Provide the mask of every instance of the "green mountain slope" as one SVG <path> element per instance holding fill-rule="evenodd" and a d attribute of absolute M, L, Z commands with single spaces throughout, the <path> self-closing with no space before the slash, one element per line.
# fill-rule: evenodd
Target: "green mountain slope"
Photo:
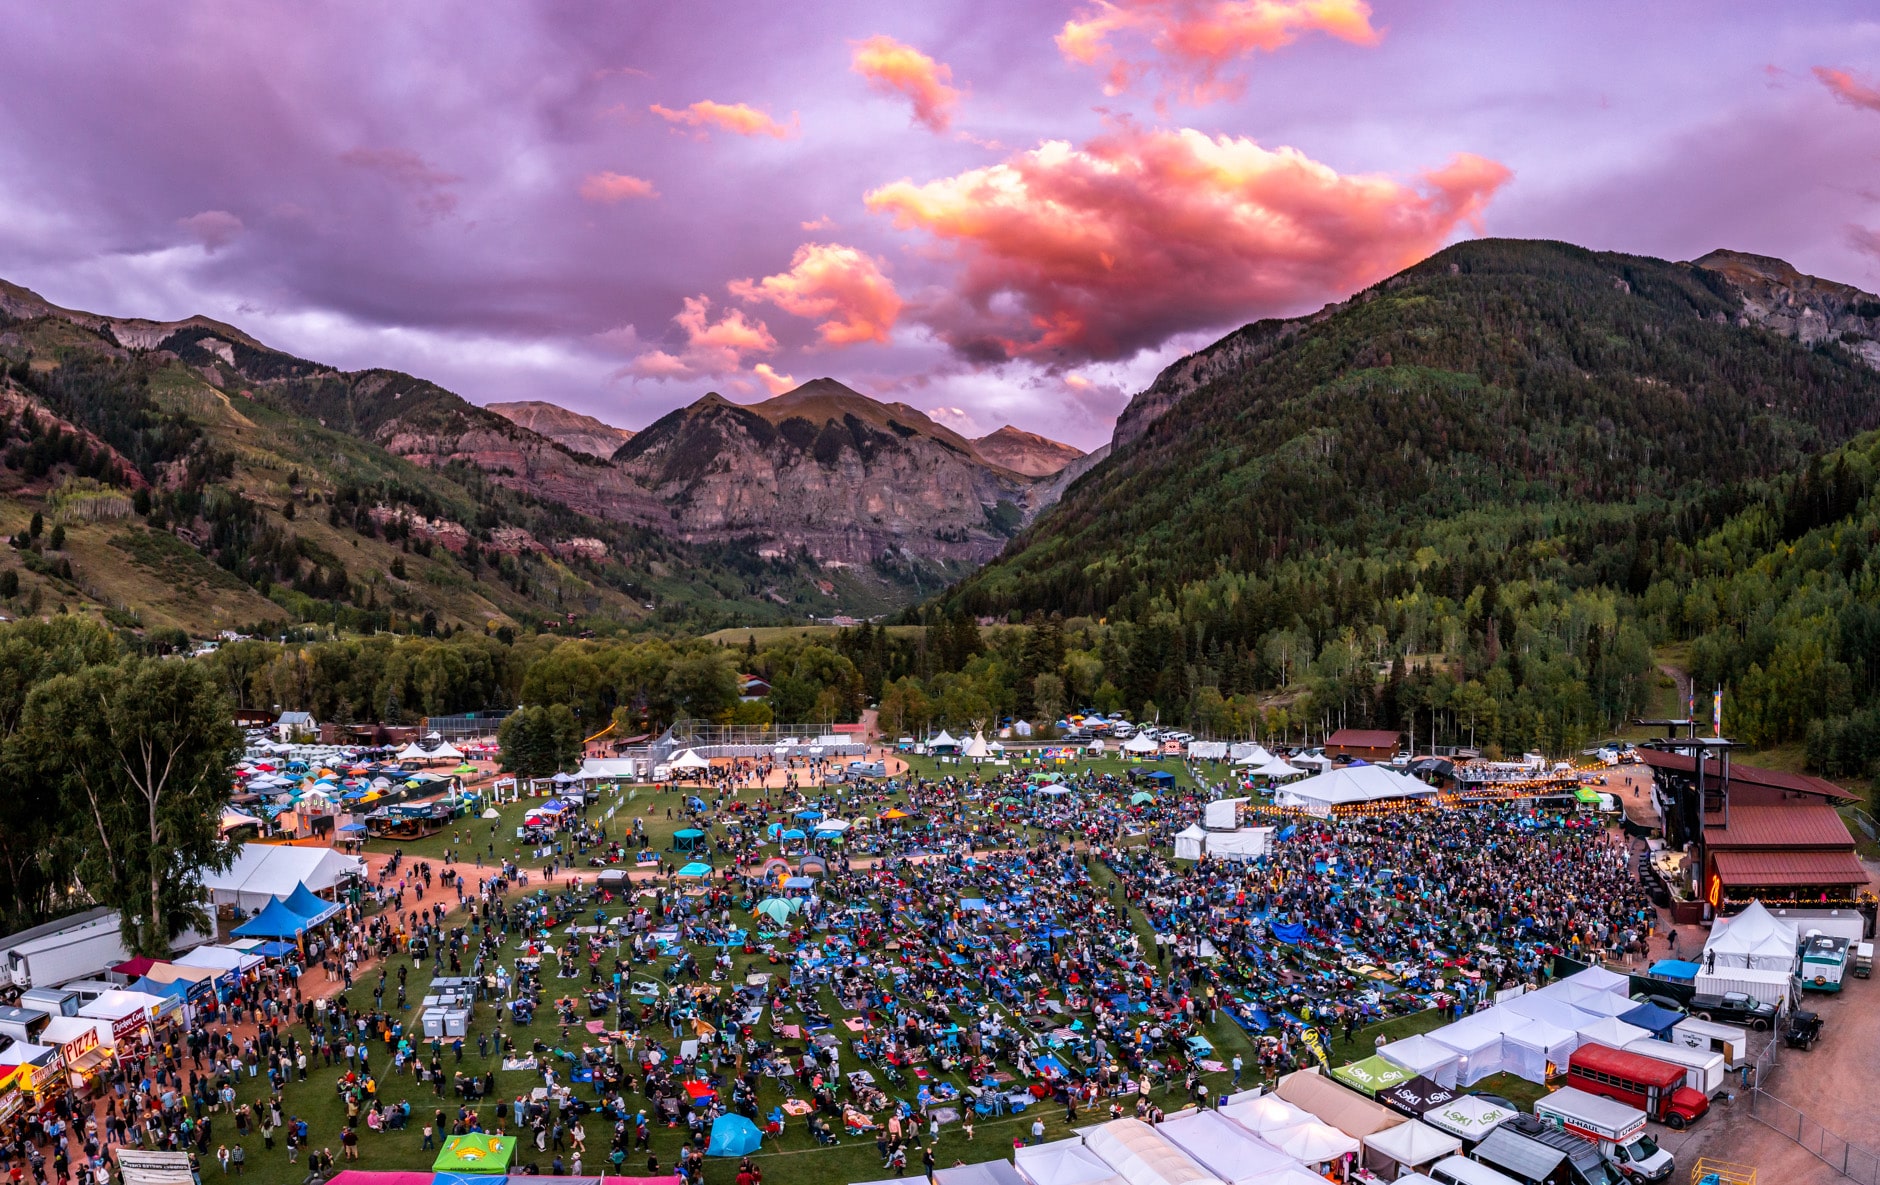
<path fill-rule="evenodd" d="M 1549 243 L 1490 240 L 1454 247 L 1287 332 L 1256 326 L 1259 348 L 1186 396 L 1080 480 L 993 563 L 958 586 L 950 602 L 977 614 L 1039 610 L 1123 614 L 1219 572 L 1260 572 L 1287 561 L 1334 554 L 1411 555 L 1447 535 L 1476 536 L 1486 550 L 1480 568 L 1506 567 L 1513 523 L 1551 537 L 1597 520 L 1623 535 L 1658 532 L 1646 518 L 1800 465 L 1805 458 L 1880 422 L 1880 376 L 1838 344 L 1804 348 L 1768 330 L 1736 325 L 1739 297 L 1727 277 L 1706 269 Z M 1581 563 L 1596 558 L 1557 538 L 1547 550 Z"/>
<path fill-rule="evenodd" d="M 280 353 L 214 321 L 118 321 L 53 307 L 22 288 L 0 288 L 0 529 L 15 545 L 0 551 L 0 615 L 72 610 L 102 614 L 121 626 L 206 632 L 315 623 L 365 630 L 596 628 L 635 622 L 705 625 L 833 612 L 839 601 L 800 565 L 672 542 L 646 527 L 606 518 L 504 481 L 510 459 L 564 476 L 570 486 L 599 462 L 548 441 L 423 380 L 389 371 L 345 372 Z M 495 440 L 502 443 L 488 469 L 478 464 Z M 482 452 L 458 452 L 471 437 Z"/>

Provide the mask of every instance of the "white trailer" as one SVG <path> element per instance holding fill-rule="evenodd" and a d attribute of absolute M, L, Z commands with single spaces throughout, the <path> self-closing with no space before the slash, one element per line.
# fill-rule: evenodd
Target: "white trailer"
<path fill-rule="evenodd" d="M 1790 1008 L 1799 990 L 1791 970 L 1785 970 L 1726 967 L 1713 972 L 1700 970 L 1693 981 L 1696 994 L 1721 995 L 1730 992 L 1741 992 L 1761 1002 L 1775 1006 L 1779 1014 Z"/>
<path fill-rule="evenodd" d="M 13 995 L 36 986 L 50 986 L 100 973 L 130 957 L 122 939 L 118 912 L 102 907 L 70 918 L 31 929 L 0 942 L 0 987 Z"/>
<path fill-rule="evenodd" d="M 1723 1055 L 1706 1049 L 1694 1049 L 1681 1044 L 1648 1038 L 1631 1041 L 1625 1046 L 1625 1050 L 1687 1068 L 1686 1085 L 1708 1096 L 1714 1096 L 1723 1088 L 1728 1074 Z"/>
<path fill-rule="evenodd" d="M 1771 915 L 1795 926 L 1798 934 L 1805 935 L 1814 930 L 1825 935 L 1847 939 L 1851 946 L 1867 939 L 1865 916 L 1853 909 L 1782 908 L 1770 910 Z"/>
<path fill-rule="evenodd" d="M 1693 1017 L 1677 1023 L 1671 1031 L 1671 1042 L 1693 1049 L 1706 1050 L 1724 1055 L 1727 1068 L 1734 1070 L 1748 1059 L 1748 1034 L 1743 1028 L 1698 1019 Z"/>

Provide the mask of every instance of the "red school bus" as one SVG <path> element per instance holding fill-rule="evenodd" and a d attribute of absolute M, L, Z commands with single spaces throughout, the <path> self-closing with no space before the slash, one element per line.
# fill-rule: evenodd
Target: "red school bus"
<path fill-rule="evenodd" d="M 1708 1112 L 1708 1098 L 1700 1091 L 1684 1085 L 1689 1068 L 1639 1054 L 1597 1044 L 1584 1044 L 1572 1053 L 1568 1065 L 1568 1084 L 1590 1093 L 1605 1096 L 1642 1109 L 1650 1118 L 1680 1130 Z"/>

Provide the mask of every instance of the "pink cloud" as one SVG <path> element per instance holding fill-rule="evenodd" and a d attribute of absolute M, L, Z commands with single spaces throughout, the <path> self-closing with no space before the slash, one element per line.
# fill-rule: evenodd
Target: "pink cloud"
<path fill-rule="evenodd" d="M 768 363 L 758 363 L 753 369 L 753 373 L 764 385 L 771 395 L 779 395 L 793 389 L 800 384 L 791 376 L 777 373 Z"/>
<path fill-rule="evenodd" d="M 178 220 L 178 225 L 202 245 L 206 253 L 212 254 L 235 240 L 245 229 L 244 224 L 239 217 L 225 210 L 214 209 L 200 212 Z"/>
<path fill-rule="evenodd" d="M 794 315 L 822 319 L 816 328 L 825 345 L 848 345 L 867 341 L 886 342 L 904 303 L 877 259 L 855 248 L 836 244 L 806 243 L 795 249 L 789 271 L 755 280 L 733 281 L 729 286 L 732 293 L 747 301 L 767 301 Z"/>
<path fill-rule="evenodd" d="M 1187 102 L 1197 104 L 1235 97 L 1244 87 L 1244 79 L 1222 74 L 1232 63 L 1257 51 L 1270 53 L 1315 30 L 1358 45 L 1376 45 L 1381 35 L 1370 23 L 1371 11 L 1365 0 L 1098 0 L 1065 24 L 1055 40 L 1066 59 L 1104 71 L 1106 93 L 1116 95 L 1133 88 L 1148 74 L 1161 73 L 1169 82 L 1168 90 Z M 1135 43 L 1132 49 L 1118 47 L 1123 42 Z"/>
<path fill-rule="evenodd" d="M 702 100 L 677 110 L 653 103 L 648 110 L 673 124 L 703 129 L 715 129 L 743 136 L 765 135 L 780 139 L 791 138 L 798 129 L 798 121 L 794 113 L 790 125 L 781 124 L 766 112 L 743 103 L 725 104 L 709 100 Z"/>
<path fill-rule="evenodd" d="M 1344 175 L 1292 148 L 1266 149 L 1248 138 L 1124 127 L 1081 148 L 1055 140 L 996 164 L 922 184 L 902 180 L 865 194 L 867 208 L 949 244 L 960 267 L 956 293 L 921 309 L 919 315 L 961 354 L 984 361 L 1023 357 L 1059 361 L 1124 358 L 1182 331 L 1211 328 L 1345 294 L 1434 252 L 1460 224 L 1473 224 L 1511 173 L 1496 162 L 1466 153 L 1408 183 L 1382 175 Z"/>
<path fill-rule="evenodd" d="M 712 301 L 702 294 L 684 299 L 682 310 L 673 319 L 683 332 L 686 341 L 678 353 L 655 349 L 641 354 L 615 375 L 655 379 L 691 379 L 722 376 L 742 370 L 745 354 L 772 352 L 777 344 L 763 322 L 747 320 L 742 309 L 729 309 L 715 322 L 710 317 Z"/>
<path fill-rule="evenodd" d="M 853 44 L 852 69 L 868 80 L 871 87 L 879 93 L 903 95 L 912 101 L 914 120 L 937 133 L 946 131 L 950 125 L 953 110 L 961 96 L 960 91 L 950 85 L 952 74 L 950 67 L 911 46 L 884 35 L 877 35 Z"/>
<path fill-rule="evenodd" d="M 652 198 L 658 195 L 651 182 L 634 176 L 607 171 L 587 175 L 577 191 L 583 199 L 593 202 L 609 204 L 632 198 Z"/>
<path fill-rule="evenodd" d="M 1849 224 L 1846 228 L 1847 241 L 1857 252 L 1880 259 L 1880 231 L 1856 224 Z"/>
<path fill-rule="evenodd" d="M 1849 71 L 1818 66 L 1813 68 L 1813 73 L 1839 100 L 1854 106 L 1874 111 L 1880 111 L 1880 88 L 1857 79 Z"/>
<path fill-rule="evenodd" d="M 834 229 L 837 224 L 829 215 L 823 215 L 815 219 L 803 221 L 799 224 L 803 231 L 812 231 Z"/>
<path fill-rule="evenodd" d="M 448 188 L 463 179 L 429 163 L 413 150 L 401 148 L 355 148 L 342 153 L 339 158 L 342 163 L 378 174 L 394 184 L 411 192 L 420 211 L 433 218 L 449 215 L 457 206 L 457 195 Z"/>

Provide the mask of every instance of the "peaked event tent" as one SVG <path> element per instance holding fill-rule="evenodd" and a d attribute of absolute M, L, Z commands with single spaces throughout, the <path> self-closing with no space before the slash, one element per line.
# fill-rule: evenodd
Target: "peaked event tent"
<path fill-rule="evenodd" d="M 1121 1118 L 1079 1131 L 1087 1148 L 1109 1164 L 1128 1185 L 1226 1185 L 1147 1123 L 1131 1118 Z"/>
<path fill-rule="evenodd" d="M 705 769 L 710 767 L 709 760 L 698 755 L 695 750 L 686 749 L 669 763 L 669 768 L 680 770 L 690 770 Z"/>
<path fill-rule="evenodd" d="M 1279 1170 L 1297 1165 L 1298 1161 L 1215 1111 L 1194 1111 L 1170 1117 L 1155 1129 L 1230 1185 L 1253 1182 Z"/>
<path fill-rule="evenodd" d="M 1109 1164 L 1083 1146 L 1078 1138 L 1069 1138 L 1040 1145 L 1021 1146 L 1013 1152 L 1018 1173 L 1031 1185 L 1127 1185 Z"/>
<path fill-rule="evenodd" d="M 1261 1135 L 1314 1120 L 1315 1116 L 1310 1112 L 1285 1100 L 1274 1094 L 1266 1094 L 1255 1098 L 1233 1101 L 1221 1108 L 1221 1113 Z"/>
<path fill-rule="evenodd" d="M 214 904 L 233 906 L 244 914 L 263 909 L 271 899 L 290 896 L 297 886 L 304 885 L 317 892 L 330 890 L 349 877 L 363 875 L 364 861 L 323 847 L 299 847 L 260 843 L 243 844 L 229 868 L 223 871 L 205 870 L 200 877 Z"/>
<path fill-rule="evenodd" d="M 939 735 L 928 740 L 927 747 L 929 751 L 937 751 L 942 748 L 957 749 L 960 745 L 959 741 L 944 730 Z"/>
<path fill-rule="evenodd" d="M 1412 1121 L 1375 1134 L 1364 1141 L 1366 1152 L 1365 1160 L 1370 1163 L 1386 1160 L 1404 1168 L 1425 1165 L 1459 1151 L 1463 1143 L 1461 1139 L 1420 1122 Z"/>
<path fill-rule="evenodd" d="M 318 897 L 308 889 L 305 883 L 296 885 L 292 893 L 284 899 L 284 904 L 297 913 L 307 918 L 309 925 L 317 925 L 341 911 L 341 907 Z"/>
<path fill-rule="evenodd" d="M 430 760 L 464 760 L 465 754 L 447 742 L 439 746 L 436 750 L 430 752 L 425 756 Z"/>
<path fill-rule="evenodd" d="M 1455 1088 L 1460 1056 L 1454 1049 L 1432 1040 L 1425 1034 L 1417 1034 L 1410 1037 L 1384 1045 L 1377 1051 L 1382 1057 L 1419 1075 L 1425 1076 L 1440 1087 Z"/>
<path fill-rule="evenodd" d="M 1123 743 L 1121 747 L 1124 752 L 1134 754 L 1159 753 L 1159 745 L 1142 734 L 1138 733 Z"/>
<path fill-rule="evenodd" d="M 1798 932 L 1794 924 L 1774 917 L 1759 901 L 1754 901 L 1734 917 L 1716 919 L 1705 946 L 1705 964 L 1714 954 L 1716 968 L 1744 968 L 1758 970 L 1792 971 L 1797 961 Z"/>
<path fill-rule="evenodd" d="M 295 939 L 311 927 L 307 918 L 295 912 L 279 899 L 273 899 L 255 917 L 233 928 L 229 933 L 238 937 Z"/>

